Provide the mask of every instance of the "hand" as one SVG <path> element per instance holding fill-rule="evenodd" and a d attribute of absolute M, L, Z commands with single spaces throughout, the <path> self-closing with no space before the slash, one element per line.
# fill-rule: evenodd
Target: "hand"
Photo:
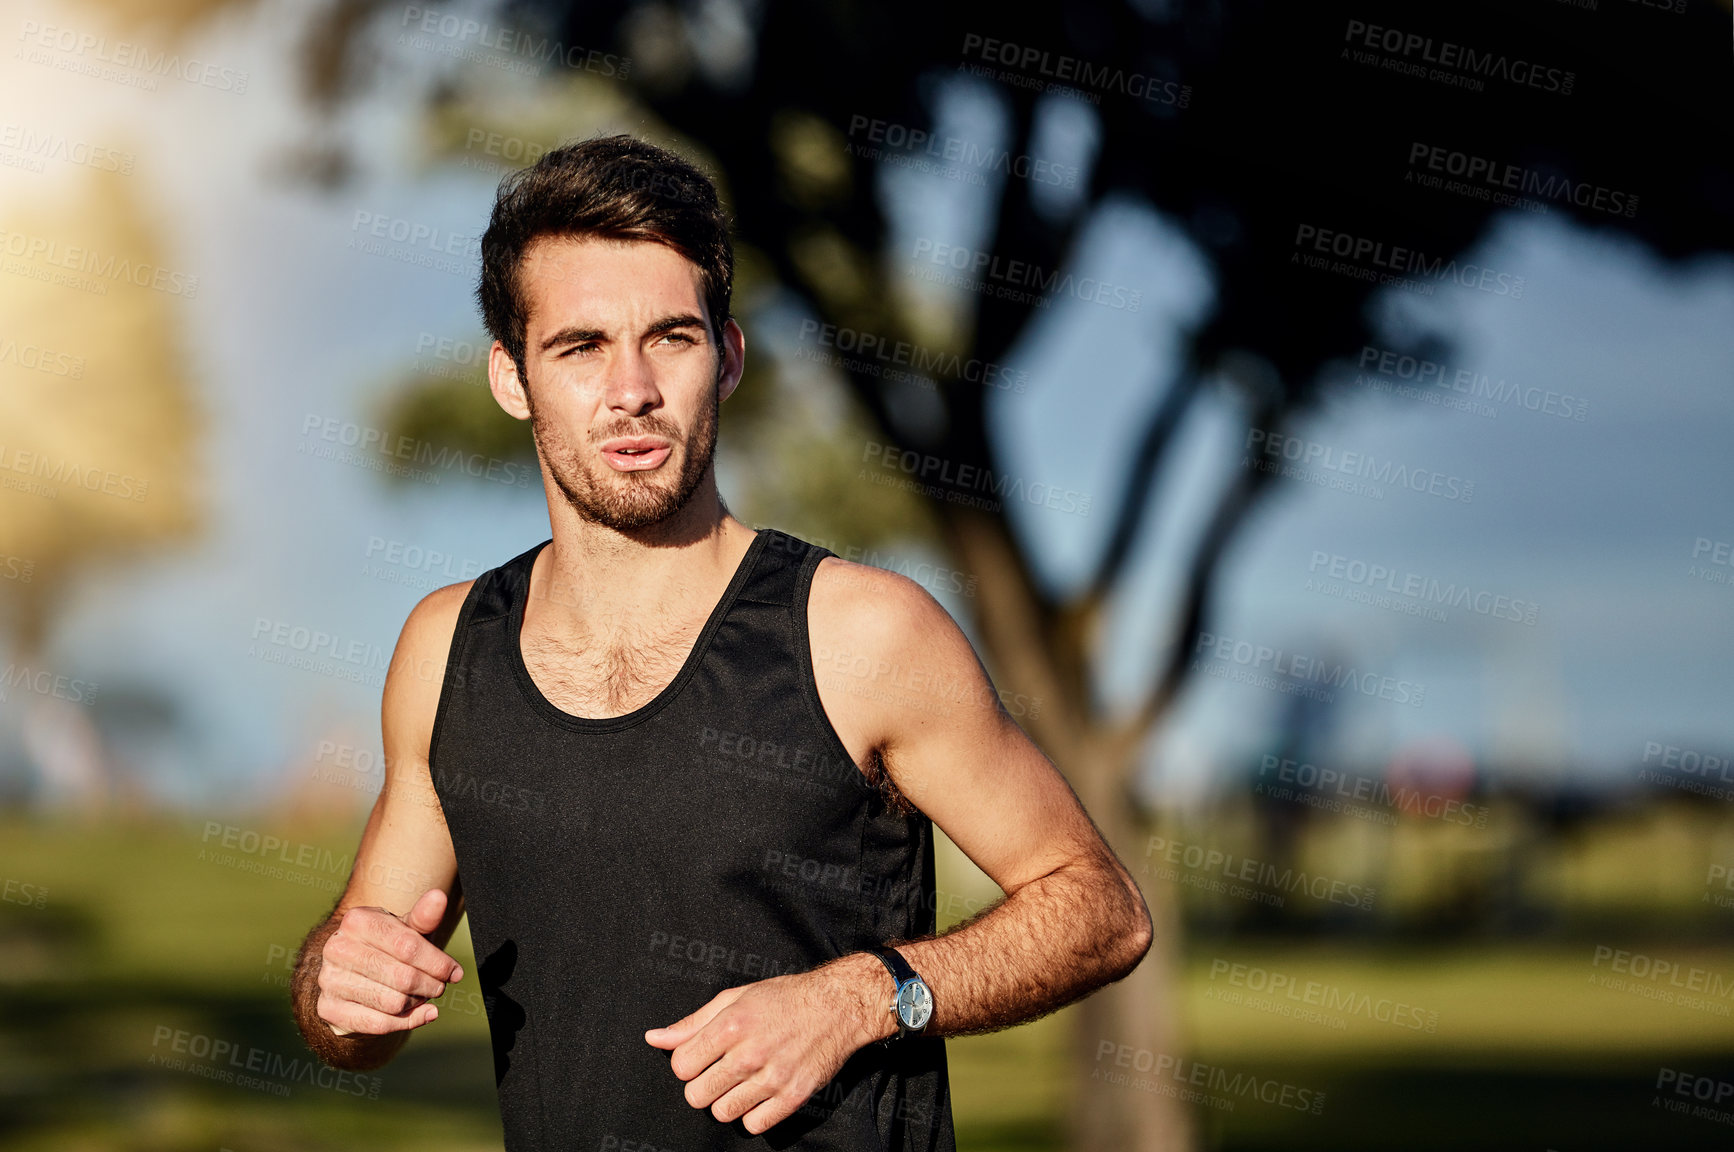
<path fill-rule="evenodd" d="M 646 1031 L 645 1038 L 653 1047 L 672 1051 L 671 1068 L 686 1083 L 685 1098 L 694 1108 L 708 1108 L 719 1121 L 742 1119 L 747 1131 L 757 1136 L 795 1112 L 813 1093 L 831 1081 L 856 1049 L 891 1032 L 888 1010 L 891 980 L 872 957 L 860 953 L 810 972 L 784 976 L 724 990 L 696 1012 L 670 1026 Z M 871 1006 L 880 993 L 884 996 L 876 1016 Z M 879 970 L 876 977 L 860 960 Z"/>
<path fill-rule="evenodd" d="M 437 1019 L 438 1008 L 425 1002 L 444 993 L 446 982 L 461 980 L 462 970 L 455 960 L 425 938 L 439 926 L 447 905 L 447 893 L 437 888 L 425 891 L 404 919 L 380 907 L 352 907 L 345 912 L 337 929 L 324 941 L 318 984 L 317 1016 L 338 1036 L 360 1034 L 380 1035 L 417 1028 Z"/>

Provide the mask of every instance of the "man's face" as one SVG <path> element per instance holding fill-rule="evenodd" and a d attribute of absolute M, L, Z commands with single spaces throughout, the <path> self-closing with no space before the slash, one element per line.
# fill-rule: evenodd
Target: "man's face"
<path fill-rule="evenodd" d="M 739 381 L 742 348 L 739 327 L 728 321 L 720 348 L 712 336 L 697 267 L 674 250 L 656 243 L 546 237 L 531 244 L 518 272 L 527 305 L 524 398 L 539 453 L 570 506 L 584 519 L 618 530 L 638 529 L 663 521 L 685 506 L 709 474 L 716 441 L 719 404 Z M 494 391 L 508 411 L 522 417 L 509 393 L 496 378 Z M 493 356 L 509 368 L 510 360 L 497 345 Z"/>

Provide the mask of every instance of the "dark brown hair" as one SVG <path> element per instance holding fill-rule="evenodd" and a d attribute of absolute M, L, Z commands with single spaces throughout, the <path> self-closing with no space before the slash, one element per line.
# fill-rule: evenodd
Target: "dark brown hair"
<path fill-rule="evenodd" d="M 727 219 L 712 181 L 689 161 L 657 145 L 624 134 L 598 137 L 550 150 L 531 166 L 512 173 L 501 181 L 489 225 L 481 241 L 481 273 L 477 294 L 486 328 L 511 356 L 526 384 L 525 354 L 527 307 L 517 276 L 523 256 L 534 241 L 545 236 L 659 242 L 696 264 L 714 336 L 720 345 L 722 329 L 729 316 L 733 276 L 733 255 Z"/>

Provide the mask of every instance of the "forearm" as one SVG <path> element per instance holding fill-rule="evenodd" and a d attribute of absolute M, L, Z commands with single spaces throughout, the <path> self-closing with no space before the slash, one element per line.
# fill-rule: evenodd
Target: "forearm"
<path fill-rule="evenodd" d="M 1052 1010 L 1130 972 L 1149 946 L 1149 919 L 1139 890 L 1106 849 L 1017 886 L 1003 903 L 943 936 L 907 942 L 892 941 L 932 988 L 936 1012 L 925 1030 L 936 1035 L 983 1031 L 1010 1025 Z M 682 1081 L 687 1104 L 708 1109 L 719 1121 L 742 1121 L 750 1132 L 761 1133 L 788 1116 L 835 1076 L 855 1052 L 897 1031 L 890 1010 L 893 980 L 873 954 L 853 951 L 809 972 L 779 976 L 723 991 L 681 1021 L 645 1032 L 646 1043 L 671 1053 L 671 1070 Z"/>
<path fill-rule="evenodd" d="M 1149 948 L 1149 915 L 1137 888 L 1117 862 L 1109 858 L 1062 868 L 1023 885 L 1005 900 L 945 934 L 895 945 L 933 991 L 935 1010 L 926 1034 L 950 1035 L 999 1029 L 1051 1012 L 1131 972 Z M 894 1030 L 888 1020 L 887 995 L 878 1006 L 886 1035 Z M 880 967 L 881 992 L 892 985 L 888 974 Z"/>
<path fill-rule="evenodd" d="M 340 917 L 334 914 L 311 931 L 300 949 L 291 979 L 290 992 L 293 1013 L 298 1027 L 309 1048 L 325 1063 L 340 1069 L 363 1071 L 378 1068 L 390 1061 L 406 1042 L 409 1032 L 396 1032 L 383 1035 L 336 1035 L 317 1012 L 320 991 L 318 980 L 325 942 L 339 927 Z"/>

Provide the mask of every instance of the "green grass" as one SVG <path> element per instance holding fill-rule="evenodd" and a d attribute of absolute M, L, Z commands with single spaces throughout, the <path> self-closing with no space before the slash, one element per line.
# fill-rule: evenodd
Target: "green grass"
<path fill-rule="evenodd" d="M 303 1152 L 353 1148 L 455 1152 L 500 1147 L 484 1018 L 451 1008 L 384 1070 L 377 1101 L 297 1083 L 287 1099 L 159 1066 L 164 1028 L 293 1058 L 306 1056 L 287 1014 L 284 958 L 331 903 L 341 872 L 301 870 L 314 885 L 244 871 L 208 859 L 222 839 L 198 820 L 182 826 L 9 824 L 0 830 L 0 882 L 12 896 L 0 904 L 0 1150 Z M 1193 942 L 1178 1008 L 1192 1059 L 1324 1091 L 1329 1104 L 1318 1117 L 1245 1101 L 1233 1111 L 1201 1114 L 1210 1146 L 1239 1149 L 1719 1147 L 1734 1143 L 1734 1128 L 1672 1114 L 1652 1104 L 1657 1070 L 1670 1066 L 1734 1081 L 1734 1020 L 1592 984 L 1594 943 L 1439 945 Z M 949 1042 L 959 1146 L 977 1152 L 1059 1150 L 1070 1093 L 1066 1049 L 1073 1018 L 1063 1012 L 1017 1030 Z M 1293 999 L 1247 1004 L 1254 967 L 1339 1004 L 1401 1002 L 1430 1032 L 1343 1007 L 1324 1023 L 1270 1010 Z M 1647 951 L 1682 964 L 1734 975 L 1734 946 L 1651 946 Z M 354 834 L 256 829 L 348 854 Z M 460 932 L 452 951 L 474 971 L 467 936 Z M 42 904 L 17 902 L 27 883 Z M 962 891 L 973 882 L 946 866 Z"/>

